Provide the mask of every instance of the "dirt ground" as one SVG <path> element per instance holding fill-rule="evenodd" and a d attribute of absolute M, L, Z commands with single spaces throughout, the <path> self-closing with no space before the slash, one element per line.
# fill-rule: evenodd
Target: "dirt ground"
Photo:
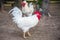
<path fill-rule="evenodd" d="M 21 29 L 17 28 L 17 25 L 13 22 L 12 21 L 11 16 L 12 15 L 8 14 L 9 13 L 4 10 L 2 11 L 4 12 L 0 12 L 0 40 L 60 40 L 60 13 L 59 15 L 60 11 L 59 12 L 60 8 L 60 4 L 56 5 L 58 4 L 50 4 L 51 6 L 50 5 L 50 10 L 52 17 L 44 16 L 42 16 L 40 21 L 37 26 L 31 29 L 30 30 L 30 34 L 31 32 L 32 36 L 27 38 L 28 39 L 24 39 L 22 36 L 23 32 L 22 33 Z M 59 5 L 59 9 L 58 7 Z"/>

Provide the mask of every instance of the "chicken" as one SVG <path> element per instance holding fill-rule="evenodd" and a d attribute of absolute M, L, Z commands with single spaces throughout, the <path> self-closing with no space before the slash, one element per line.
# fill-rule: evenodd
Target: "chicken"
<path fill-rule="evenodd" d="M 32 2 L 30 2 L 29 5 L 31 12 L 30 11 L 31 15 L 32 15 L 34 11 L 34 7 Z"/>
<path fill-rule="evenodd" d="M 27 16 L 31 16 L 33 14 L 34 10 L 33 4 L 31 2 L 28 6 L 28 3 L 25 1 L 23 1 L 22 4 L 22 10 L 23 14 Z"/>
<path fill-rule="evenodd" d="M 13 18 L 13 22 L 15 22 L 16 23 L 18 28 L 22 29 L 23 33 L 23 37 L 26 38 L 28 37 L 26 37 L 26 33 L 30 36 L 32 35 L 29 33 L 29 29 L 36 26 L 38 23 L 41 17 L 41 13 L 39 11 L 35 11 L 34 14 L 34 15 L 26 17 L 21 17 L 23 16 L 19 14 L 23 14 L 22 13 L 21 9 L 20 12 L 16 10 L 12 11 L 11 13 L 13 16 L 12 20 Z"/>

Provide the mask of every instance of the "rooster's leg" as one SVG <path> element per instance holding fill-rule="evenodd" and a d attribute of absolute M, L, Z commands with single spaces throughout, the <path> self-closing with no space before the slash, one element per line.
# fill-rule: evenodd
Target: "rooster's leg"
<path fill-rule="evenodd" d="M 27 31 L 29 37 L 30 36 L 32 35 L 28 32 Z"/>
<path fill-rule="evenodd" d="M 26 36 L 26 32 L 24 32 L 23 35 L 24 38 L 28 38 Z"/>

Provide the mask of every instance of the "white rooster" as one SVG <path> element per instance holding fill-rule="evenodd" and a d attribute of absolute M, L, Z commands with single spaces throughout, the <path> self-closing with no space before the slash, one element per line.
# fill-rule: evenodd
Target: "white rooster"
<path fill-rule="evenodd" d="M 29 33 L 29 29 L 33 27 L 35 27 L 35 24 L 36 26 L 39 21 L 41 16 L 41 13 L 39 11 L 35 11 L 34 14 L 34 15 L 26 17 L 21 17 L 23 16 L 19 14 L 22 14 L 22 11 L 20 10 L 18 11 L 14 9 L 14 12 L 13 10 L 11 14 L 13 15 L 13 18 L 12 18 L 15 23 L 17 24 L 18 28 L 21 28 L 23 32 L 23 37 L 26 38 L 28 37 L 26 37 L 26 33 L 30 36 L 32 35 Z M 10 10 L 10 12 L 11 12 L 11 11 Z M 19 11 L 20 11 L 20 12 L 19 13 Z"/>
<path fill-rule="evenodd" d="M 34 12 L 34 8 L 32 2 L 28 5 L 29 4 L 25 1 L 23 1 L 22 4 L 22 10 L 23 14 L 27 16 L 31 16 L 33 13 Z"/>

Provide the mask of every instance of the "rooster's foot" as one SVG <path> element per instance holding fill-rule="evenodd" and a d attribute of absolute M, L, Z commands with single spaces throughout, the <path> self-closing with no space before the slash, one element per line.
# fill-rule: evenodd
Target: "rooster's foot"
<path fill-rule="evenodd" d="M 32 35 L 28 32 L 27 31 L 29 37 L 30 36 Z"/>
<path fill-rule="evenodd" d="M 26 40 L 27 36 L 26 38 L 26 32 L 25 33 L 24 31 L 23 36 Z"/>

